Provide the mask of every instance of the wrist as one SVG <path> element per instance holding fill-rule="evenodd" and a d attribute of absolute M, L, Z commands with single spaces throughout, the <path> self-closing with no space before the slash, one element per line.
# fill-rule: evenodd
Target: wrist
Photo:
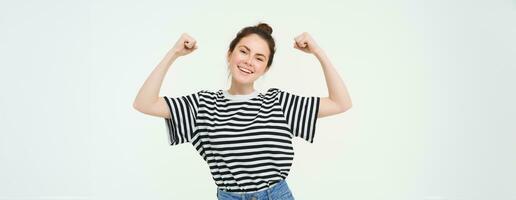
<path fill-rule="evenodd" d="M 325 54 L 325 52 L 321 49 L 320 48 L 315 50 L 314 49 L 313 54 L 318 58 L 320 58 L 324 56 Z"/>
<path fill-rule="evenodd" d="M 167 52 L 167 56 L 175 60 L 177 58 L 181 56 L 175 49 L 171 49 Z"/>

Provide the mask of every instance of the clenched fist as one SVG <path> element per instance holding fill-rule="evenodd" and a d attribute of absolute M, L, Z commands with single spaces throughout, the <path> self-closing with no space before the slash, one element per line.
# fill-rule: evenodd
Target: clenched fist
<path fill-rule="evenodd" d="M 183 33 L 179 39 L 177 41 L 171 50 L 171 51 L 180 56 L 183 56 L 188 54 L 192 52 L 198 48 L 198 47 L 196 44 L 196 40 L 187 34 L 185 33 Z"/>
<path fill-rule="evenodd" d="M 315 54 L 317 52 L 321 50 L 320 48 L 315 41 L 307 32 L 304 32 L 298 36 L 294 38 L 294 48 L 298 49 L 304 52 L 309 53 Z"/>

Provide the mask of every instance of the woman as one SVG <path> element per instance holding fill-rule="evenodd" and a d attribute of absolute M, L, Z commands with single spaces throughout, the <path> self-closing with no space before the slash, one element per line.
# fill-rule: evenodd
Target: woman
<path fill-rule="evenodd" d="M 254 90 L 254 82 L 270 69 L 275 51 L 275 42 L 271 34 L 273 29 L 264 23 L 243 28 L 231 42 L 227 54 L 227 62 L 231 77 L 230 89 L 214 91 L 202 90 L 185 96 L 177 97 L 158 96 L 163 79 L 169 67 L 177 58 L 188 54 L 197 49 L 196 40 L 184 33 L 150 75 L 140 90 L 134 102 L 134 108 L 143 113 L 165 118 L 171 146 L 188 142 L 192 144 L 207 163 L 217 187 L 217 199 L 294 199 L 292 194 L 285 180 L 288 175 L 293 159 L 292 137 L 299 137 L 313 144 L 316 122 L 318 118 L 342 113 L 351 107 L 351 101 L 344 84 L 322 49 L 316 43 L 308 33 L 303 33 L 295 38 L 294 48 L 313 55 L 320 61 L 326 80 L 329 97 L 306 97 L 295 95 L 277 88 L 271 88 L 262 93 Z"/>

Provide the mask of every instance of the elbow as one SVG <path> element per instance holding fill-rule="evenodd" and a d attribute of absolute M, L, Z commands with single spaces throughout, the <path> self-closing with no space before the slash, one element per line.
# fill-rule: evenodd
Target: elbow
<path fill-rule="evenodd" d="M 138 105 L 135 103 L 133 103 L 133 107 L 134 109 L 139 111 Z"/>
<path fill-rule="evenodd" d="M 348 110 L 352 107 L 352 103 L 350 102 L 341 106 L 340 107 L 340 113 L 342 113 Z"/>
<path fill-rule="evenodd" d="M 156 104 L 156 103 L 158 100 L 155 101 L 145 102 L 135 100 L 133 103 L 132 107 L 136 110 L 142 113 L 147 114 L 151 112 L 149 111 L 152 111 Z"/>
<path fill-rule="evenodd" d="M 134 103 L 133 101 L 133 108 L 138 111 L 141 112 L 142 112 L 141 105 L 139 104 L 135 101 Z"/>

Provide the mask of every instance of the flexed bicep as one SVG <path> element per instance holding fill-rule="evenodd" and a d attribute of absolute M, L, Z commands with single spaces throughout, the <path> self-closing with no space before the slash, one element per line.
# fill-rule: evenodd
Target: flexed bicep
<path fill-rule="evenodd" d="M 325 98 L 321 98 L 319 106 L 318 118 L 326 117 L 344 112 L 350 108 L 343 108 L 333 101 L 328 97 L 323 97 Z"/>
<path fill-rule="evenodd" d="M 136 109 L 142 113 L 153 116 L 165 118 L 170 118 L 171 114 L 170 110 L 164 97 L 160 96 L 157 101 L 151 104 L 146 106 L 136 107 L 134 108 Z"/>

